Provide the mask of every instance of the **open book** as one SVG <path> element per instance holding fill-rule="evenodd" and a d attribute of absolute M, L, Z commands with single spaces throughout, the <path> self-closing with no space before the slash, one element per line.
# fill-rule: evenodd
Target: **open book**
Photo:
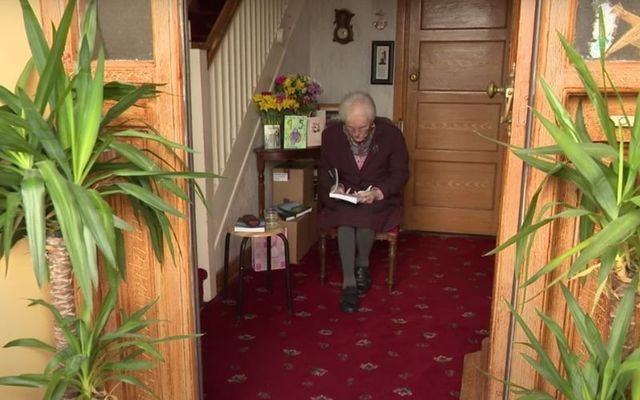
<path fill-rule="evenodd" d="M 333 168 L 333 170 L 329 170 L 330 176 L 334 178 L 334 184 L 331 189 L 329 195 L 330 198 L 340 199 L 341 200 L 356 204 L 358 203 L 357 193 L 361 192 L 341 193 L 335 192 L 339 187 L 339 176 L 337 168 Z"/>

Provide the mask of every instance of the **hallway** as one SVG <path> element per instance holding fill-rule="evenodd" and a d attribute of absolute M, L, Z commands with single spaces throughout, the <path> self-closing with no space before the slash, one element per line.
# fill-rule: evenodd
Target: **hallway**
<path fill-rule="evenodd" d="M 341 275 L 334 241 L 329 241 L 327 285 L 320 287 L 318 255 L 314 248 L 292 271 L 294 302 L 294 314 L 290 317 L 285 310 L 283 271 L 274 271 L 274 294 L 268 294 L 265 288 L 265 274 L 250 272 L 246 278 L 244 318 L 236 324 L 234 301 L 222 302 L 218 297 L 201 312 L 203 336 L 202 343 L 205 399 L 264 399 L 357 400 L 390 399 L 405 397 L 419 399 L 456 399 L 459 395 L 464 354 L 480 350 L 480 342 L 487 334 L 490 313 L 493 258 L 480 256 L 494 246 L 494 238 L 424 235 L 404 232 L 400 237 L 395 291 L 389 295 L 384 281 L 387 271 L 387 250 L 384 242 L 377 242 L 372 253 L 374 287 L 362 298 L 360 311 L 355 314 L 343 314 L 338 309 Z M 235 286 L 229 295 L 235 296 Z"/>

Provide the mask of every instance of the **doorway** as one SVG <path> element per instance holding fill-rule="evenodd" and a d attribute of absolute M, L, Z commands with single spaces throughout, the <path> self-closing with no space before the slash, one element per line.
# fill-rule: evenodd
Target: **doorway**
<path fill-rule="evenodd" d="M 472 2 L 461 0 L 399 0 L 399 31 L 405 29 L 399 36 L 401 66 L 398 70 L 395 101 L 401 103 L 405 135 L 409 152 L 411 176 L 404 192 L 404 228 L 414 230 L 469 234 L 495 235 L 497 231 L 498 212 L 501 186 L 503 147 L 482 136 L 501 141 L 507 141 L 507 122 L 504 96 L 488 97 L 487 90 L 488 86 L 500 87 L 507 81 L 510 71 L 510 50 L 512 2 L 508 0 L 481 0 Z"/>

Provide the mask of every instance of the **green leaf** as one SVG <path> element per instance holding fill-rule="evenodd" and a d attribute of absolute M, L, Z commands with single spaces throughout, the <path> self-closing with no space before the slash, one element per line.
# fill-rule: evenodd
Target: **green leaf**
<path fill-rule="evenodd" d="M 177 216 L 181 218 L 187 217 L 181 212 L 167 203 L 160 197 L 149 190 L 137 185 L 130 183 L 116 183 L 115 185 L 125 193 L 141 201 L 146 205 L 161 211 Z"/>
<path fill-rule="evenodd" d="M 83 295 L 84 300 L 88 309 L 92 309 L 93 305 L 91 279 L 92 275 L 97 275 L 97 271 L 91 271 L 91 269 L 96 268 L 96 260 L 89 260 L 84 245 L 84 235 L 80 217 L 77 210 L 78 206 L 73 196 L 71 195 L 69 186 L 62 176 L 57 171 L 52 161 L 48 160 L 35 163 L 40 171 L 52 200 L 56 213 L 70 257 L 74 272 Z"/>
<path fill-rule="evenodd" d="M 78 119 L 77 124 L 78 130 L 81 134 L 76 135 L 75 139 L 72 145 L 74 178 L 76 183 L 82 182 L 90 171 L 84 169 L 92 156 L 93 150 L 96 146 L 100 125 L 103 100 L 104 54 L 100 49 L 94 80 L 90 82 L 87 92 L 86 102 L 78 112 Z"/>
<path fill-rule="evenodd" d="M 565 154 L 572 162 L 576 166 L 576 170 L 589 182 L 590 188 L 590 192 L 597 195 L 596 200 L 605 213 L 612 219 L 618 216 L 618 211 L 615 193 L 609 183 L 602 171 L 597 162 L 586 154 L 580 146 L 557 127 L 535 110 L 533 111 L 546 129 L 553 137 L 557 144 L 564 150 Z M 548 97 L 555 97 L 550 87 L 543 80 L 543 88 Z"/>
<path fill-rule="evenodd" d="M 608 357 L 607 352 L 599 332 L 592 321 L 587 314 L 583 312 L 579 304 L 566 286 L 560 285 L 569 311 L 573 318 L 576 329 L 578 331 L 580 339 L 581 339 L 590 355 L 595 358 L 597 363 L 603 362 Z"/>
<path fill-rule="evenodd" d="M 20 0 L 26 33 L 34 62 L 39 72 L 42 73 L 45 67 L 49 52 L 48 44 L 38 18 L 35 14 L 28 0 Z"/>
<path fill-rule="evenodd" d="M 43 69 L 38 68 L 40 76 L 35 95 L 35 105 L 40 114 L 44 113 L 48 101 L 52 98 L 51 107 L 54 109 L 58 108 L 56 102 L 51 95 L 56 85 L 62 85 L 61 90 L 66 86 L 67 77 L 62 64 L 62 58 L 66 44 L 67 37 L 74 14 L 75 0 L 71 0 L 69 6 L 65 10 L 57 30 L 54 30 L 52 47 L 47 55 L 46 61 Z M 38 63 L 36 59 L 36 66 L 38 67 Z"/>
<path fill-rule="evenodd" d="M 23 374 L 16 376 L 10 376 L 0 377 L 0 385 L 11 386 L 38 388 L 46 387 L 49 383 L 49 379 L 45 375 L 39 374 Z"/>
<path fill-rule="evenodd" d="M 574 66 L 588 96 L 593 106 L 597 113 L 600 124 L 610 145 L 615 148 L 617 147 L 617 141 L 614 132 L 614 127 L 610 119 L 606 99 L 601 93 L 600 88 L 592 76 L 586 63 L 582 57 L 560 33 L 559 38 L 564 49 L 570 61 Z"/>
<path fill-rule="evenodd" d="M 57 351 L 55 347 L 48 344 L 39 339 L 33 338 L 25 338 L 13 340 L 7 343 L 3 346 L 4 348 L 19 347 L 24 347 L 33 348 L 50 352 L 55 352 Z"/>
<path fill-rule="evenodd" d="M 571 277 L 578 273 L 590 261 L 596 259 L 607 251 L 610 246 L 617 246 L 629 237 L 630 235 L 635 233 L 640 226 L 640 210 L 635 210 L 619 217 L 602 228 L 602 230 L 593 235 L 588 246 L 582 250 L 579 256 L 573 263 L 568 274 Z"/>
<path fill-rule="evenodd" d="M 148 98 L 154 96 L 156 92 L 155 85 L 149 84 L 144 84 L 121 96 L 118 102 L 109 109 L 103 118 L 99 128 L 104 128 L 115 119 L 131 108 L 135 103 L 141 99 Z M 149 135 L 155 139 L 155 135 Z"/>
<path fill-rule="evenodd" d="M 69 187 L 78 205 L 78 211 L 82 218 L 83 223 L 90 231 L 94 241 L 101 250 L 108 263 L 114 266 L 116 262 L 115 249 L 115 237 L 113 233 L 113 220 L 108 218 L 112 213 L 107 204 L 93 191 L 89 191 L 82 187 L 70 182 Z M 101 205 L 100 211 L 96 208 Z"/>
<path fill-rule="evenodd" d="M 46 258 L 46 251 L 45 247 L 46 235 L 45 202 L 45 186 L 42 178 L 37 170 L 32 169 L 25 172 L 25 175 L 21 187 L 22 203 L 25 215 L 25 219 L 28 235 L 29 246 L 34 266 L 35 274 L 38 284 L 41 287 L 48 282 L 49 274 L 49 270 Z"/>
<path fill-rule="evenodd" d="M 35 106 L 28 97 L 24 93 L 20 93 L 20 98 L 30 128 L 30 132 L 35 136 L 42 145 L 48 157 L 56 162 L 57 167 L 61 169 L 67 176 L 71 176 L 65 152 L 63 147 L 52 130 L 52 126 L 48 123 L 36 109 Z"/>
<path fill-rule="evenodd" d="M 3 242 L 3 251 L 6 256 L 5 260 L 6 265 L 8 268 L 10 251 L 13 244 L 12 240 L 14 235 L 14 225 L 16 225 L 16 218 L 18 218 L 18 211 L 20 203 L 20 199 L 18 193 L 9 193 L 6 197 L 5 209 L 3 214 L 4 220 L 3 232 L 2 236 Z"/>

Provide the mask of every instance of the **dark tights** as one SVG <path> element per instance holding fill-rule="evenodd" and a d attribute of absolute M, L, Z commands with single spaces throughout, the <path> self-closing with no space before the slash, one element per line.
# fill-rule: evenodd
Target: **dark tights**
<path fill-rule="evenodd" d="M 374 230 L 366 228 L 347 226 L 339 226 L 337 230 L 337 235 L 339 251 L 343 274 L 343 288 L 356 285 L 355 278 L 355 266 L 364 267 L 369 267 L 369 255 L 375 238 L 375 234 Z"/>

